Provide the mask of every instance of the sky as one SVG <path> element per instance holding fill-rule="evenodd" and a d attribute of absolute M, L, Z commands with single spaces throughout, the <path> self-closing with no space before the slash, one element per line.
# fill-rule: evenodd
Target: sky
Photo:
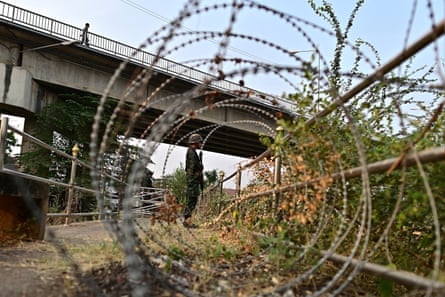
<path fill-rule="evenodd" d="M 145 0 L 83 0 L 71 1 L 49 0 L 11 0 L 6 2 L 81 28 L 88 22 L 91 32 L 137 47 L 150 36 L 176 17 L 186 1 L 175 0 L 161 1 Z M 232 31 L 258 37 L 278 45 L 282 48 L 292 51 L 300 51 L 296 54 L 299 59 L 309 60 L 314 54 L 312 45 L 304 36 L 308 36 L 319 49 L 323 63 L 332 59 L 335 39 L 329 34 L 305 24 L 305 22 L 312 22 L 332 32 L 331 27 L 326 20 L 315 14 L 305 0 L 264 0 L 257 2 L 300 18 L 297 28 L 291 26 L 282 19 L 259 10 L 245 8 L 238 16 Z M 406 46 L 417 40 L 431 28 L 431 19 L 427 8 L 428 0 L 373 0 L 366 1 L 357 15 L 348 38 L 353 41 L 359 38 L 370 43 L 376 48 L 383 64 L 398 54 Z M 232 39 L 226 56 L 239 57 L 263 62 L 284 65 L 293 65 L 297 62 L 295 58 L 268 46 L 243 40 Z M 229 25 L 230 10 L 219 10 L 193 16 L 184 23 L 183 31 L 207 30 L 224 31 Z M 181 63 L 187 63 L 195 59 L 210 58 L 217 53 L 220 40 L 206 40 L 171 52 L 166 58 Z M 261 74 L 243 77 L 248 87 L 273 94 L 292 93 L 294 89 L 279 78 Z M 240 158 L 215 154 L 206 152 L 205 170 L 221 170 L 228 174 L 232 173 L 236 168 L 237 163 L 246 161 Z M 341 28 L 345 28 L 347 20 L 356 1 L 350 0 L 331 0 L 334 10 L 340 21 Z M 431 0 L 435 22 L 445 19 L 445 0 Z M 172 172 L 184 159 L 183 148 L 177 148 L 166 169 L 167 173 Z M 417 55 L 417 65 L 432 64 L 434 53 L 431 46 Z M 159 165 L 164 163 L 165 155 L 160 151 L 153 156 L 155 177 L 160 177 Z M 445 60 L 445 41 L 442 37 L 438 44 L 442 59 Z M 208 5 L 233 1 L 215 1 L 205 0 L 202 5 Z M 147 50 L 156 50 L 158 45 L 153 43 Z M 410 28 L 409 21 L 414 11 L 414 20 Z M 348 69 L 348 60 L 344 59 L 345 69 Z M 313 1 L 318 5 L 322 1 Z M 183 39 L 177 38 L 177 44 Z M 299 77 L 289 79 L 297 81 Z M 244 186 L 247 180 L 243 177 Z"/>
<path fill-rule="evenodd" d="M 90 1 L 86 0 L 68 1 L 46 0 L 10 0 L 6 2 L 81 28 L 87 22 L 91 25 L 89 31 L 136 47 L 168 22 L 176 18 L 180 10 L 187 1 L 181 0 L 157 1 L 143 0 L 100 0 Z M 383 62 L 387 61 L 401 51 L 407 38 L 409 44 L 421 37 L 431 26 L 426 0 L 373 0 L 366 1 L 357 15 L 349 35 L 351 41 L 360 38 L 372 44 L 378 50 Z M 312 46 L 302 38 L 302 34 L 281 19 L 268 13 L 252 9 L 244 9 L 238 16 L 233 31 L 258 37 L 277 44 L 286 49 L 299 51 L 312 50 Z M 268 47 L 235 39 L 232 38 L 228 55 L 281 64 L 295 63 L 293 59 Z M 304 0 L 295 1 L 289 0 L 263 0 L 258 2 L 314 23 L 331 31 L 329 24 L 323 19 L 315 14 Z M 184 25 L 184 30 L 213 30 L 221 32 L 229 25 L 229 9 L 223 10 L 219 10 L 192 16 Z M 166 57 L 182 64 L 196 58 L 212 57 L 217 50 L 218 40 L 200 42 L 173 52 Z M 310 36 L 319 48 L 326 61 L 333 56 L 334 37 L 299 23 L 303 31 Z M 340 20 L 342 29 L 346 26 L 346 22 L 356 1 L 352 0 L 330 0 Z M 433 0 L 432 2 L 436 22 L 443 19 L 445 14 L 444 0 Z M 256 76 L 256 80 L 250 80 L 246 82 L 255 89 L 264 89 L 265 81 L 270 81 L 270 76 L 265 77 Z M 273 86 L 267 85 L 267 92 L 279 94 L 285 91 L 292 91 L 275 80 Z M 413 10 L 415 11 L 414 23 L 408 35 L 407 29 L 410 17 Z M 207 0 L 200 2 L 209 6 L 214 3 L 232 2 Z M 312 52 L 298 53 L 301 59 L 309 59 Z M 156 44 L 148 49 L 157 49 Z M 444 42 L 442 38 L 442 51 Z M 417 6 L 413 8 L 415 1 Z"/>

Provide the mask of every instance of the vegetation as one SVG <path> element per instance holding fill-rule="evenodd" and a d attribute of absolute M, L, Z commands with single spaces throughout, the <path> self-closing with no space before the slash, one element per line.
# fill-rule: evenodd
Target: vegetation
<path fill-rule="evenodd" d="M 331 25 L 336 39 L 334 57 L 323 74 L 323 89 L 318 88 L 317 68 L 308 63 L 301 70 L 302 81 L 300 91 L 287 97 L 295 102 L 295 114 L 303 116 L 277 121 L 282 130 L 274 139 L 263 137 L 262 141 L 270 148 L 271 156 L 257 162 L 253 170 L 256 177 L 235 201 L 214 192 L 203 208 L 198 208 L 198 216 L 210 225 L 219 227 L 219 233 L 202 238 L 190 236 L 189 230 L 159 227 L 159 232 L 147 232 L 148 242 L 159 245 L 167 256 L 165 270 L 173 273 L 173 261 L 183 261 L 192 266 L 202 268 L 199 280 L 204 283 L 212 278 L 212 268 L 230 267 L 241 276 L 239 264 L 249 262 L 249 276 L 264 285 L 272 274 L 274 279 L 287 280 L 300 277 L 303 284 L 319 281 L 315 290 L 356 279 L 356 271 L 349 266 L 341 267 L 330 258 L 335 254 L 387 266 L 394 269 L 414 272 L 418 275 L 441 279 L 443 273 L 443 242 L 445 217 L 445 203 L 439 199 L 443 193 L 444 163 L 406 162 L 407 154 L 417 157 L 419 151 L 444 145 L 445 116 L 442 112 L 444 91 L 430 87 L 435 81 L 432 68 L 423 67 L 413 70 L 409 61 L 395 72 L 381 74 L 367 87 L 350 98 L 342 97 L 356 83 L 369 75 L 359 69 L 364 65 L 374 70 L 380 63 L 378 51 L 364 40 L 349 42 L 348 37 L 354 20 L 364 1 L 357 1 L 344 29 L 330 4 L 324 1 L 320 6 L 309 0 L 315 12 Z M 399 295 L 406 292 L 406 288 L 378 278 L 362 279 L 373 294 L 382 296 Z M 181 204 L 185 198 L 185 171 L 182 164 L 165 182 Z M 57 141 L 67 150 L 74 143 L 85 144 L 87 140 L 69 130 L 58 130 L 48 125 L 45 131 L 58 131 Z M 49 156 L 30 166 L 36 172 L 47 167 L 54 168 L 65 179 L 68 165 L 55 162 Z M 352 69 L 344 69 L 343 58 L 347 48 L 352 49 L 353 57 Z M 216 181 L 216 171 L 206 173 L 207 186 Z M 47 115 L 70 117 L 74 112 L 64 113 L 62 109 Z M 77 117 L 85 107 L 72 102 Z M 366 57 L 364 49 L 370 50 L 375 57 Z M 281 160 L 281 168 L 275 168 L 276 160 Z M 324 116 L 316 116 L 320 110 L 326 111 Z M 273 174 L 280 169 L 280 180 Z M 410 110 L 413 106 L 418 110 L 414 115 Z M 343 104 L 333 104 L 340 99 L 344 99 Z M 130 239 L 124 247 L 131 249 Z M 227 270 L 219 269 L 217 273 L 225 274 Z M 256 267 L 264 268 L 256 275 Z"/>
<path fill-rule="evenodd" d="M 12 131 L 8 131 L 7 133 L 6 146 L 6 154 L 9 155 L 12 153 L 12 147 L 16 146 L 18 143 L 16 138 L 15 137 L 14 133 Z"/>
<path fill-rule="evenodd" d="M 183 164 L 181 163 L 179 167 L 170 175 L 166 176 L 166 182 L 167 188 L 168 188 L 172 191 L 175 196 L 178 203 L 183 204 L 185 203 L 186 195 L 186 174 L 185 169 Z"/>
<path fill-rule="evenodd" d="M 72 156 L 72 149 L 76 143 L 79 148 L 78 159 L 87 161 L 89 150 L 90 132 L 94 117 L 97 108 L 98 100 L 97 96 L 72 94 L 59 94 L 59 101 L 45 107 L 36 117 L 33 134 L 37 138 L 51 145 L 57 149 Z M 57 181 L 67 183 L 69 182 L 72 161 L 51 151 L 36 145 L 30 145 L 26 152 L 22 153 L 19 158 L 22 170 L 41 177 L 50 178 Z M 67 195 L 67 189 L 51 185 L 51 194 L 49 204 L 50 210 L 58 212 L 64 209 L 66 205 Z M 95 199 L 91 195 L 87 195 L 80 193 L 76 193 L 74 209 L 81 211 L 93 211 L 96 207 Z M 75 182 L 78 186 L 90 187 L 91 182 L 90 173 L 87 168 L 78 166 L 76 171 Z M 116 103 L 110 100 L 106 103 L 101 130 L 103 131 L 106 123 Z M 118 140 L 114 140 L 114 143 L 110 143 L 110 149 L 116 146 Z"/>
<path fill-rule="evenodd" d="M 185 203 L 186 195 L 186 174 L 184 165 L 181 162 L 180 165 L 172 174 L 165 176 L 165 186 L 172 191 L 176 198 L 178 203 L 183 204 Z M 204 171 L 204 190 L 215 183 L 217 180 L 217 169 L 208 171 Z"/>
<path fill-rule="evenodd" d="M 358 1 L 344 32 L 340 27 L 340 23 L 331 6 L 326 3 L 318 7 L 314 1 L 308 1 L 317 13 L 328 21 L 336 32 L 337 44 L 334 58 L 329 69 L 323 74 L 328 75 L 322 92 L 316 88 L 317 67 L 306 65 L 301 91 L 288 96 L 296 103 L 296 114 L 308 116 L 278 121 L 284 132 L 273 139 L 264 136 L 262 140 L 272 152 L 271 158 L 262 160 L 255 165 L 253 182 L 244 191 L 239 204 L 233 204 L 224 210 L 223 224 L 233 224 L 234 219 L 241 230 L 260 232 L 265 235 L 261 249 L 267 249 L 272 261 L 285 272 L 295 268 L 296 262 L 303 270 L 312 268 L 314 263 L 301 255 L 325 251 L 335 246 L 335 253 L 356 257 L 362 251 L 366 260 L 401 270 L 412 271 L 425 276 L 434 274 L 434 264 L 441 260 L 436 257 L 441 245 L 436 236 L 443 238 L 445 204 L 438 199 L 444 190 L 440 178 L 445 174 L 445 166 L 442 162 L 406 167 L 401 163 L 388 169 L 366 176 L 362 174 L 354 178 L 345 178 L 340 172 L 391 158 L 405 157 L 408 152 L 413 153 L 443 145 L 445 117 L 441 111 L 444 92 L 427 86 L 435 82 L 432 68 L 423 67 L 413 70 L 410 60 L 399 73 L 391 72 L 354 97 L 346 104 L 331 108 L 331 103 L 339 98 L 339 94 L 345 94 L 355 82 L 368 75 L 359 71 L 363 58 L 363 48 L 370 48 L 376 55 L 376 64 L 381 65 L 377 52 L 370 44 L 360 40 L 355 43 L 356 55 L 352 69 L 342 70 L 343 51 L 352 44 L 346 40 L 358 10 L 365 1 Z M 375 280 L 377 293 L 383 296 L 398 295 L 405 290 L 394 284 L 378 286 L 379 280 Z M 282 160 L 280 187 L 282 191 L 271 195 L 270 191 L 275 187 L 274 174 L 276 157 Z M 330 109 L 329 115 L 312 121 L 308 121 L 318 110 Z M 409 112 L 414 105 L 417 113 Z"/>

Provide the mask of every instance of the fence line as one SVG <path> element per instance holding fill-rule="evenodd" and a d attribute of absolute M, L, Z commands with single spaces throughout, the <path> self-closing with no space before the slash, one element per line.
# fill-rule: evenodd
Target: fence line
<path fill-rule="evenodd" d="M 363 91 L 367 88 L 374 82 L 382 78 L 386 74 L 423 49 L 430 44 L 438 39 L 445 34 L 445 19 L 432 28 L 430 32 L 426 33 L 425 35 L 401 52 L 391 60 L 369 75 L 358 84 L 345 94 L 341 96 L 327 107 L 311 117 L 305 123 L 306 126 L 311 126 L 319 119 L 327 115 L 338 107 L 347 102 L 359 93 Z M 222 182 L 226 182 L 244 170 L 248 169 L 262 160 L 268 157 L 270 157 L 273 151 L 268 149 L 246 164 L 240 167 L 235 171 L 228 175 Z M 287 140 L 289 136 L 285 136 Z"/>
<path fill-rule="evenodd" d="M 320 178 L 310 180 L 280 187 L 260 192 L 247 195 L 233 200 L 235 204 L 231 206 L 233 207 L 243 201 L 268 195 L 272 195 L 275 193 L 283 193 L 306 187 L 309 185 L 317 184 L 324 178 L 331 178 L 334 180 L 338 180 L 342 178 L 349 179 L 360 177 L 363 171 L 363 167 L 357 167 L 337 172 L 332 174 L 332 175 Z M 414 152 L 406 156 L 405 161 L 405 165 L 408 167 L 416 165 L 416 158 L 418 158 L 422 164 L 438 162 L 445 160 L 445 146 L 441 146 L 443 147 L 429 148 L 419 152 Z M 384 173 L 400 158 L 396 157 L 373 163 L 367 165 L 366 170 L 370 173 Z M 224 211 L 215 221 L 219 220 L 225 213 Z M 230 207 L 225 210 L 229 211 Z"/>
<path fill-rule="evenodd" d="M 326 116 L 355 96 L 366 89 L 373 83 L 383 78 L 383 76 L 395 68 L 443 35 L 445 34 L 445 20 L 442 20 L 438 25 L 433 27 L 430 31 L 417 41 L 400 53 L 394 58 L 371 74 L 364 79 L 344 95 L 340 96 L 327 107 L 306 121 L 305 126 L 311 126 L 319 119 Z M 407 271 L 390 269 L 385 266 L 332 253 L 321 251 L 321 254 L 331 261 L 344 265 L 347 263 L 361 271 L 383 277 L 408 287 L 420 288 L 434 292 L 442 292 L 445 288 L 445 283 L 417 275 Z M 370 174 L 375 174 L 384 173 L 391 169 L 400 169 L 400 165 L 398 168 L 393 168 L 395 164 L 399 164 L 402 157 L 406 167 L 416 166 L 418 161 L 422 164 L 439 162 L 445 160 L 445 146 L 429 148 L 419 152 L 415 151 L 408 154 L 403 153 L 401 156 L 387 159 L 368 164 L 364 167 L 357 167 L 344 170 L 325 177 L 337 180 L 344 178 L 345 180 L 360 177 L 365 169 Z M 230 200 L 231 204 L 227 207 L 214 219 L 212 223 L 216 222 L 223 218 L 231 210 L 240 206 L 242 202 L 263 196 L 276 198 L 277 193 L 284 193 L 307 187 L 309 185 L 319 183 L 324 177 L 313 179 L 303 182 L 297 182 L 290 185 L 280 186 L 280 179 L 274 179 L 274 188 L 257 193 L 248 194 L 244 196 L 235 198 Z M 219 182 L 222 189 L 222 183 L 234 177 L 239 175 L 241 171 L 249 168 L 273 154 L 274 150 L 268 149 L 259 156 L 243 166 L 239 166 L 238 169 Z M 274 167 L 274 177 L 277 172 L 281 172 L 281 166 L 279 160 Z M 276 159 L 281 159 L 282 156 L 275 154 Z M 276 206 L 279 201 L 272 201 Z M 289 141 L 289 136 L 284 138 Z"/>
<path fill-rule="evenodd" d="M 91 194 L 97 193 L 95 189 L 74 185 L 75 169 L 73 175 L 73 168 L 79 165 L 90 170 L 97 170 L 94 166 L 82 161 L 77 158 L 77 154 L 70 155 L 16 128 L 9 125 L 8 117 L 2 115 L 0 122 L 0 172 L 19 177 L 47 184 L 65 188 L 69 190 L 68 204 L 66 213 L 48 213 L 47 217 L 66 217 L 66 224 L 70 224 L 70 216 L 87 216 L 98 215 L 101 217 L 105 215 L 114 215 L 118 213 L 119 207 L 111 211 L 84 213 L 71 213 L 71 204 L 73 197 L 73 190 L 80 192 Z M 7 133 L 8 129 L 12 132 L 17 133 L 25 139 L 47 150 L 72 161 L 72 170 L 69 183 L 62 182 L 22 172 L 17 170 L 6 168 L 4 162 L 6 155 L 6 149 Z M 134 200 L 140 200 L 140 203 L 149 203 L 151 199 L 157 199 L 163 196 L 165 191 L 164 189 L 140 187 L 140 193 L 134 195 Z M 101 175 L 104 177 L 123 185 L 126 183 L 102 170 Z M 141 215 L 149 215 L 151 209 L 144 208 L 137 206 L 134 211 Z M 111 197 L 106 199 L 112 200 Z"/>

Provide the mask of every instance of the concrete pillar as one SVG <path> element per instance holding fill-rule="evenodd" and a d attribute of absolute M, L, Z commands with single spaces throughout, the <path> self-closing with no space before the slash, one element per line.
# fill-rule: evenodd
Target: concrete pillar
<path fill-rule="evenodd" d="M 5 240 L 17 239 L 38 240 L 43 240 L 45 232 L 46 220 L 46 216 L 48 209 L 49 187 L 46 183 L 39 182 L 0 172 L 0 241 Z"/>

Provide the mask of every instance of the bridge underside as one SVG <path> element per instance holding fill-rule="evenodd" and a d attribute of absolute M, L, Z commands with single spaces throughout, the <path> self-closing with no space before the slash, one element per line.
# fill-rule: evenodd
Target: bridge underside
<path fill-rule="evenodd" d="M 52 97 L 65 93 L 90 94 L 98 96 L 102 94 L 111 75 L 123 60 L 95 49 L 76 45 L 50 47 L 32 51 L 33 48 L 59 43 L 62 39 L 36 32 L 20 26 L 1 21 L 0 38 L 11 44 L 10 50 L 0 50 L 0 61 L 7 68 L 11 66 L 7 64 L 13 61 L 13 75 L 15 70 L 27 72 L 23 76 L 31 81 L 33 93 L 21 97 L 37 98 L 38 102 L 49 101 L 39 99 L 37 94 L 52 93 Z M 251 129 L 247 125 L 238 127 L 229 123 L 239 120 L 249 120 L 251 115 L 243 110 L 237 111 L 227 117 L 227 112 L 232 112 L 229 108 L 220 110 L 220 114 L 201 115 L 188 121 L 174 132 L 163 138 L 162 142 L 170 144 L 186 145 L 185 141 L 177 142 L 185 135 L 197 129 L 204 139 L 212 131 L 211 135 L 205 143 L 204 150 L 219 153 L 248 158 L 258 156 L 267 149 L 259 140 L 259 133 L 264 127 Z M 166 102 L 167 106 L 154 106 L 146 111 L 137 121 L 133 133 L 134 137 L 138 138 L 152 122 L 162 114 L 165 107 L 176 102 Z M 114 94 L 109 95 L 113 98 L 119 98 L 131 80 L 135 78 L 144 68 L 140 64 L 130 63 L 120 75 L 118 84 L 119 90 Z M 182 94 L 196 86 L 195 83 L 177 78 L 162 90 L 168 94 Z M 0 111 L 7 112 L 14 110 L 13 114 L 22 116 L 32 114 L 29 108 L 23 107 L 23 114 L 20 114 L 20 109 L 10 105 L 6 104 L 0 104 Z M 169 78 L 167 73 L 158 72 L 150 82 L 150 87 L 155 87 Z M 119 120 L 125 125 L 134 114 L 124 112 L 119 115 Z M 23 88 L 21 81 L 17 82 L 12 81 L 8 97 L 15 87 Z M 194 98 L 202 105 L 190 106 L 191 110 L 196 110 L 202 107 L 204 98 Z M 268 127 L 274 129 L 275 122 L 266 119 Z M 227 94 L 220 94 L 218 100 L 232 98 Z M 49 63 L 55 63 L 54 69 L 49 69 Z M 175 126 L 170 126 L 169 131 L 175 130 Z M 49 73 L 55 73 L 55 78 L 49 76 Z M 12 103 L 16 100 L 9 96 Z M 222 125 L 215 130 L 215 125 Z M 257 121 L 262 122 L 259 117 Z"/>
<path fill-rule="evenodd" d="M 179 127 L 172 127 L 168 129 L 168 135 L 163 138 L 162 142 L 168 144 L 173 144 L 187 147 L 185 135 L 198 130 L 202 137 L 206 138 L 210 132 L 212 133 L 205 143 L 204 150 L 224 154 L 247 158 L 255 157 L 264 152 L 267 148 L 260 142 L 258 134 L 228 126 L 221 126 L 215 130 L 215 123 L 210 122 L 194 118 Z M 164 111 L 158 109 L 150 108 L 140 116 L 136 122 L 131 137 L 140 138 L 142 134 L 148 135 L 151 131 L 147 129 Z M 0 104 L 0 113 L 4 113 L 27 117 L 32 116 L 30 113 L 12 106 Z M 134 115 L 132 111 L 121 111 L 115 124 L 126 127 Z M 56 87 L 55 89 L 59 94 L 76 93 L 75 91 Z M 45 84 L 44 88 L 47 89 L 49 86 Z M 78 95 L 86 95 L 80 93 Z M 181 118 L 178 115 L 177 119 Z"/>
<path fill-rule="evenodd" d="M 224 126 L 214 130 L 216 124 L 198 119 L 193 119 L 188 121 L 176 130 L 176 126 L 168 132 L 174 131 L 165 137 L 161 142 L 169 144 L 176 144 L 182 146 L 186 146 L 187 139 L 182 137 L 188 134 L 199 129 L 199 133 L 203 138 L 207 137 L 208 133 L 213 132 L 205 143 L 204 150 L 219 153 L 248 158 L 257 156 L 267 149 L 259 140 L 260 135 L 228 126 Z M 162 114 L 162 111 L 154 109 L 148 109 L 140 118 L 136 123 L 133 133 L 134 137 L 139 138 L 145 130 L 156 118 Z M 132 114 L 127 114 L 122 117 L 124 122 L 128 122 Z M 179 139 L 183 139 L 182 141 L 178 143 Z"/>
<path fill-rule="evenodd" d="M 217 124 L 197 118 L 194 118 L 189 120 L 184 124 L 179 127 L 175 126 L 169 127 L 168 132 L 175 131 L 163 137 L 162 142 L 168 144 L 174 144 L 182 146 L 187 146 L 185 138 L 181 142 L 177 142 L 188 134 L 199 129 L 199 132 L 203 138 L 206 138 L 210 132 L 212 133 L 205 143 L 204 150 L 213 152 L 247 158 L 256 157 L 265 151 L 268 148 L 260 142 L 260 135 L 249 131 L 235 128 L 222 123 L 220 127 L 215 130 Z M 140 138 L 142 134 L 148 135 L 151 131 L 146 129 L 165 112 L 155 108 L 149 108 L 137 119 L 131 137 Z M 52 86 L 44 82 L 41 86 L 46 89 L 59 94 L 73 93 L 81 95 L 85 95 L 85 93 L 59 86 Z M 116 124 L 126 127 L 134 115 L 134 110 L 120 110 Z M 180 114 L 175 119 L 181 119 Z"/>

